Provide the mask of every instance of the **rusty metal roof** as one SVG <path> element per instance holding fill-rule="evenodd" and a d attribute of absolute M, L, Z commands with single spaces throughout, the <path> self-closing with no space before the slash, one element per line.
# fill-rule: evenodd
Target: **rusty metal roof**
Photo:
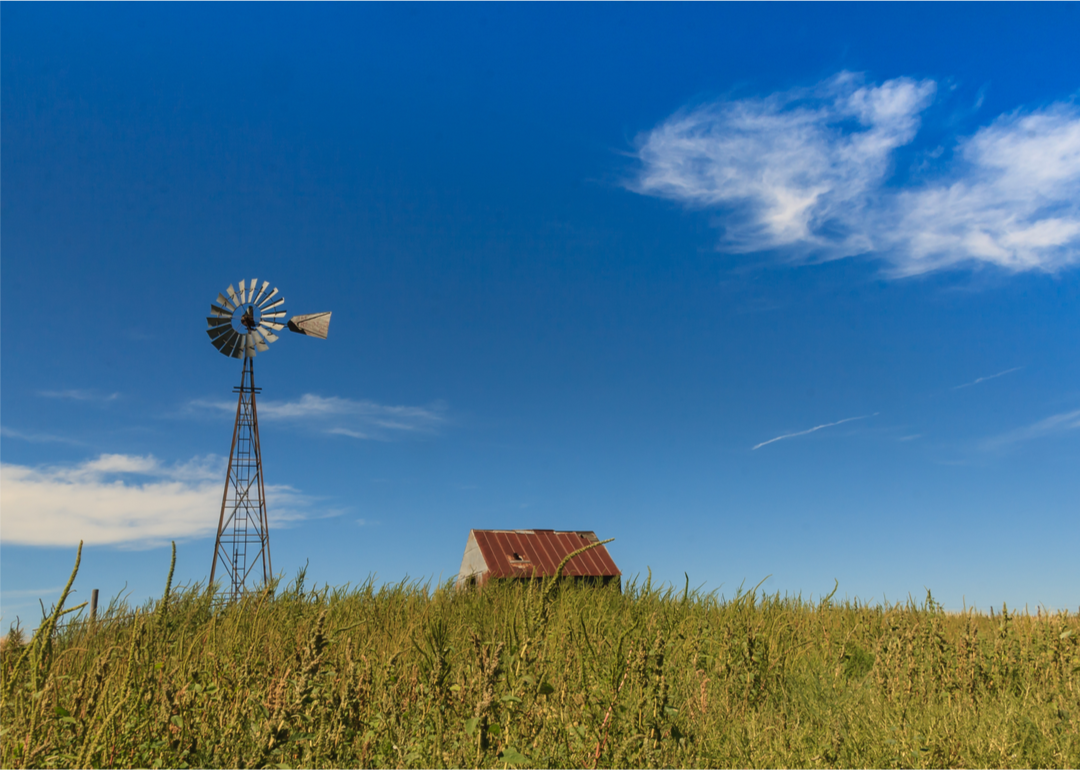
<path fill-rule="evenodd" d="M 554 575 L 559 563 L 569 554 L 598 540 L 594 532 L 588 531 L 560 531 L 535 529 L 531 530 L 472 530 L 488 569 L 488 578 L 520 577 L 548 577 Z M 572 558 L 561 572 L 565 576 L 598 577 L 612 577 L 622 575 L 604 546 L 600 545 Z"/>

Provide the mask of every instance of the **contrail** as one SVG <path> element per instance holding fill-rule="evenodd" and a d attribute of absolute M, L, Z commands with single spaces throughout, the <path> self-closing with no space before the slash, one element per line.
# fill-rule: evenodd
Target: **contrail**
<path fill-rule="evenodd" d="M 997 378 L 1013 372 L 1018 371 L 1024 367 L 1015 367 L 1010 369 L 988 376 L 978 378 L 974 381 L 953 387 L 952 389 L 956 390 L 972 386 L 979 383 Z"/>
<path fill-rule="evenodd" d="M 874 413 L 870 415 L 866 415 L 843 419 L 832 423 L 823 424 L 803 431 L 782 435 L 763 442 L 753 447 L 751 451 L 780 440 L 809 434 L 822 429 L 835 426 L 849 422 L 859 420 L 878 415 L 880 413 Z"/>

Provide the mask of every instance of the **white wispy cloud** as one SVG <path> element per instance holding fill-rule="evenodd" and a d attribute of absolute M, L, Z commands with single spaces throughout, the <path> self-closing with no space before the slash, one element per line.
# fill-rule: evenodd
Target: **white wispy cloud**
<path fill-rule="evenodd" d="M 879 413 L 874 413 L 870 415 L 864 415 L 850 418 L 846 418 L 835 422 L 819 425 L 806 430 L 781 435 L 760 443 L 752 447 L 751 451 L 756 450 L 769 444 L 786 439 L 802 436 L 827 428 L 854 421 L 866 419 L 877 415 Z"/>
<path fill-rule="evenodd" d="M 102 394 L 95 391 L 76 389 L 68 389 L 64 390 L 53 390 L 39 391 L 38 395 L 42 397 L 66 400 L 100 403 L 106 403 L 114 401 L 120 398 L 120 394 L 116 392 L 109 394 Z"/>
<path fill-rule="evenodd" d="M 728 100 L 677 113 L 640 139 L 637 153 L 643 168 L 633 187 L 637 192 L 669 198 L 700 208 L 718 208 L 724 212 L 722 246 L 737 253 L 785 247 L 843 257 L 872 248 L 865 232 L 851 226 L 888 175 L 892 151 L 915 137 L 920 114 L 937 90 L 933 81 L 891 80 L 878 87 L 863 87 L 855 74 L 843 73 L 814 88 L 790 91 L 759 98 Z"/>
<path fill-rule="evenodd" d="M 21 431 L 4 426 L 0 426 L 0 436 L 8 438 L 12 438 L 33 443 L 64 443 L 74 445 L 81 445 L 84 443 L 79 441 L 65 437 L 52 434 L 33 431 Z"/>
<path fill-rule="evenodd" d="M 1016 367 L 994 374 L 977 378 L 970 382 L 953 387 L 952 390 L 957 390 L 965 388 L 1015 372 L 1020 370 L 1024 367 Z"/>
<path fill-rule="evenodd" d="M 0 502 L 4 511 L 0 539 L 7 544 L 49 546 L 73 545 L 82 540 L 89 545 L 124 545 L 132 547 L 152 547 L 171 540 L 213 535 L 217 524 L 225 473 L 225 458 L 214 456 L 194 457 L 186 462 L 165 465 L 152 456 L 105 454 L 75 465 L 35 467 L 0 463 Z M 313 499 L 286 485 L 266 486 L 268 514 L 273 527 L 313 515 Z"/>
<path fill-rule="evenodd" d="M 1000 449 L 1013 444 L 1051 436 L 1074 430 L 1080 429 L 1080 410 L 1061 413 L 1045 418 L 1030 425 L 1007 432 L 983 442 L 982 447 L 987 450 Z"/>
<path fill-rule="evenodd" d="M 260 420 L 288 421 L 321 432 L 361 439 L 385 439 L 408 434 L 434 433 L 446 423 L 445 407 L 439 403 L 427 407 L 384 405 L 372 401 L 305 394 L 295 401 L 259 400 L 257 406 Z M 234 413 L 236 408 L 236 402 L 198 400 L 190 403 L 192 408 Z"/>
<path fill-rule="evenodd" d="M 639 138 L 636 153 L 642 168 L 629 187 L 639 193 L 672 199 L 691 207 L 716 210 L 722 231 L 720 248 L 734 253 L 783 249 L 790 259 L 832 259 L 868 253 L 891 261 L 894 275 L 909 275 L 966 264 L 993 264 L 1009 270 L 1055 270 L 1080 262 L 1080 111 L 1074 103 L 1060 103 L 1038 110 L 1004 115 L 956 144 L 953 162 L 940 177 L 899 188 L 889 186 L 896 150 L 914 141 L 922 114 L 935 97 L 936 82 L 901 77 L 874 85 L 851 73 L 842 73 L 816 86 L 752 98 L 723 100 L 679 112 Z"/>
<path fill-rule="evenodd" d="M 341 435 L 358 439 L 370 439 L 374 437 L 371 434 L 343 427 L 334 427 L 326 430 L 327 433 L 335 435 Z"/>
<path fill-rule="evenodd" d="M 918 273 L 967 261 L 985 262 L 1016 271 L 1035 269 L 1051 271 L 1076 263 L 1080 254 L 1080 113 L 1075 104 L 1056 104 L 1039 111 L 1002 116 L 958 145 L 960 161 L 950 176 L 940 182 L 900 193 L 895 200 L 896 232 L 905 251 L 905 261 L 899 267 L 904 273 Z"/>

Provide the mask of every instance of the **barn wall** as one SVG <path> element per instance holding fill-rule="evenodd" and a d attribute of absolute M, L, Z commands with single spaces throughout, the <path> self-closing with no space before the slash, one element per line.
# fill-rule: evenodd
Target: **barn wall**
<path fill-rule="evenodd" d="M 481 583 L 488 568 L 473 532 L 470 532 L 456 584 L 458 587 L 468 584 L 470 578 L 475 578 L 477 583 Z"/>

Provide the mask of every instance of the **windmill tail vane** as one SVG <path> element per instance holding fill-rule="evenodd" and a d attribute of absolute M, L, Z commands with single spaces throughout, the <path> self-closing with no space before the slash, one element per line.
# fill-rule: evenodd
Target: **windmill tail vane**
<path fill-rule="evenodd" d="M 256 396 L 262 389 L 255 386 L 253 360 L 258 353 L 268 351 L 270 344 L 280 339 L 275 333 L 285 329 L 303 335 L 326 340 L 331 315 L 329 311 L 287 318 L 284 301 L 277 288 L 270 289 L 270 282 L 240 281 L 237 288 L 231 285 L 212 302 L 207 331 L 214 348 L 226 356 L 243 359 L 241 384 L 233 389 L 239 396 L 210 577 L 213 585 L 220 563 L 226 598 L 234 601 L 261 577 L 262 584 L 267 584 L 272 576 L 264 480 L 257 413 Z"/>

